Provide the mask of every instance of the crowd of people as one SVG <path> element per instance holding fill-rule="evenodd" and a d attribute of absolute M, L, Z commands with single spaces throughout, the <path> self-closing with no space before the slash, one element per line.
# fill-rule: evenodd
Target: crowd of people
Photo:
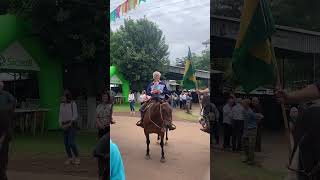
<path fill-rule="evenodd" d="M 96 108 L 96 118 L 97 136 L 99 140 L 97 145 L 94 149 L 94 157 L 97 158 L 99 179 L 108 179 L 106 178 L 124 180 L 125 176 L 124 169 L 120 153 L 117 145 L 110 140 L 110 125 L 115 123 L 112 118 L 113 106 L 113 99 L 109 91 L 104 91 L 101 96 L 100 103 Z M 66 165 L 80 165 L 80 154 L 76 140 L 76 133 L 79 128 L 78 121 L 79 117 L 77 104 L 73 99 L 71 92 L 69 90 L 65 90 L 61 98 L 61 102 L 59 112 L 59 117 L 58 121 L 63 133 L 63 138 L 67 160 L 65 162 Z M 14 118 L 14 113 L 16 105 L 16 99 L 8 92 L 4 90 L 4 82 L 0 80 L 0 118 L 1 116 L 0 125 L 0 180 L 8 180 L 6 172 L 8 161 L 9 147 L 13 131 L 12 122 Z M 108 166 L 109 156 L 110 158 L 110 172 Z M 110 145 L 110 153 L 109 155 L 108 148 Z"/>
<path fill-rule="evenodd" d="M 222 125 L 218 122 L 220 118 L 216 118 L 216 122 L 212 134 L 216 141 L 216 144 L 219 144 L 219 133 L 220 125 L 223 129 L 223 150 L 231 150 L 234 152 L 238 152 L 243 151 L 244 158 L 243 162 L 250 164 L 254 164 L 254 155 L 255 151 L 261 151 L 261 122 L 264 117 L 260 103 L 258 98 L 246 99 L 237 98 L 233 95 L 230 95 L 226 103 L 223 107 L 222 112 Z M 218 114 L 220 112 L 214 111 Z"/>

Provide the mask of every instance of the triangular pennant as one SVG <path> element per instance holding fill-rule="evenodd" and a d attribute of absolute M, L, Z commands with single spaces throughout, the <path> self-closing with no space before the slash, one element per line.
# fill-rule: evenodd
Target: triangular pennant
<path fill-rule="evenodd" d="M 135 8 L 138 4 L 138 0 L 134 0 L 134 6 Z"/>
<path fill-rule="evenodd" d="M 116 9 L 116 17 L 119 18 L 120 18 L 121 5 L 119 5 Z"/>
<path fill-rule="evenodd" d="M 123 16 L 126 12 L 126 4 L 124 2 L 122 5 L 121 3 L 121 8 L 122 14 Z"/>
<path fill-rule="evenodd" d="M 111 22 L 116 20 L 116 12 L 117 11 L 113 10 L 110 15 L 110 20 Z"/>
<path fill-rule="evenodd" d="M 129 0 L 130 2 L 130 8 L 133 9 L 135 8 L 135 0 Z"/>

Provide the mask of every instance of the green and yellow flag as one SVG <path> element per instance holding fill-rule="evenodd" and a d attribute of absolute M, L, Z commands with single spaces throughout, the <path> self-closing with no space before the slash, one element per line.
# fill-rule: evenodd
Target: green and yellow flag
<path fill-rule="evenodd" d="M 182 83 L 182 87 L 188 90 L 192 89 L 196 89 L 197 87 L 197 83 L 195 74 L 195 70 L 192 64 L 191 57 L 191 51 L 189 46 L 188 58 L 185 63 L 185 69 L 183 78 Z"/>
<path fill-rule="evenodd" d="M 255 89 L 260 86 L 265 85 L 273 84 L 275 79 L 274 66 L 272 60 L 272 56 L 271 45 L 269 39 L 276 29 L 274 23 L 269 6 L 270 7 L 266 0 L 245 0 L 241 18 L 239 36 L 237 40 L 235 49 L 233 54 L 232 67 L 235 77 L 240 83 L 245 92 L 249 92 Z"/>

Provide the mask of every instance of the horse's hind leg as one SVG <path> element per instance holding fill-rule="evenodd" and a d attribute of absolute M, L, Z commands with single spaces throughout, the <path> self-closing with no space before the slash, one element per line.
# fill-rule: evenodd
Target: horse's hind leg
<path fill-rule="evenodd" d="M 144 135 L 146 136 L 147 152 L 146 150 L 146 159 L 149 160 L 150 158 L 150 153 L 149 155 L 150 150 L 149 149 L 150 141 L 149 134 Z"/>
<path fill-rule="evenodd" d="M 160 141 L 161 149 L 161 158 L 160 162 L 164 163 L 165 162 L 164 149 L 164 133 L 161 137 L 161 143 Z"/>
<path fill-rule="evenodd" d="M 168 145 L 168 128 L 166 128 L 166 140 L 165 145 Z"/>

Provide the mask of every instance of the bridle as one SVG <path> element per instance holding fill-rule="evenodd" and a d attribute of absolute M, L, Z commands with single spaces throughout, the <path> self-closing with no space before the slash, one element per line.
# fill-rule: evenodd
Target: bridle
<path fill-rule="evenodd" d="M 151 118 L 151 114 L 150 110 L 154 103 L 151 103 L 147 106 L 148 110 L 148 116 L 150 121 L 158 128 L 163 132 L 165 132 L 165 122 L 163 118 L 162 111 L 162 106 L 169 103 L 165 102 L 164 103 L 160 103 L 160 115 L 162 122 L 162 127 L 161 127 L 154 122 Z"/>

